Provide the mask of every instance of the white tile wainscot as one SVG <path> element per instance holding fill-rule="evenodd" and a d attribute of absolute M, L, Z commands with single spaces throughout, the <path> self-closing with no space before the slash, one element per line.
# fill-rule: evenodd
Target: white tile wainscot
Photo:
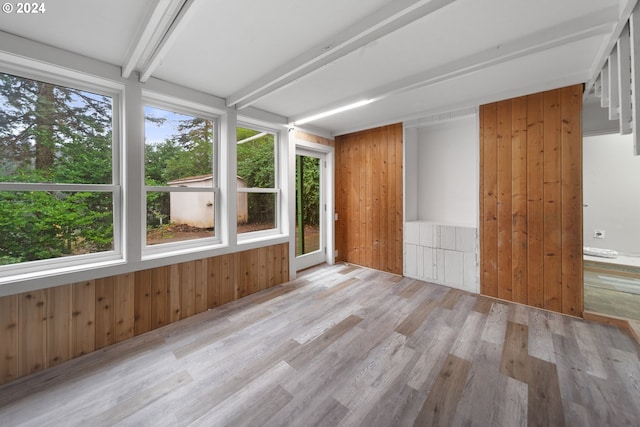
<path fill-rule="evenodd" d="M 404 223 L 404 275 L 409 277 L 453 287 L 475 293 L 479 293 L 478 236 L 478 229 L 474 227 L 450 225 L 419 221 L 410 221 Z"/>

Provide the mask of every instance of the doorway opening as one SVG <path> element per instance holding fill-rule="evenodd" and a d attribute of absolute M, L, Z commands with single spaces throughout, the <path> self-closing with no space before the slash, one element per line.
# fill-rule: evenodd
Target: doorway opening
<path fill-rule="evenodd" d="M 298 146 L 296 147 L 295 176 L 296 189 L 295 194 L 295 244 L 296 270 L 301 270 L 327 261 L 327 214 L 328 210 L 327 201 L 327 153 Z"/>

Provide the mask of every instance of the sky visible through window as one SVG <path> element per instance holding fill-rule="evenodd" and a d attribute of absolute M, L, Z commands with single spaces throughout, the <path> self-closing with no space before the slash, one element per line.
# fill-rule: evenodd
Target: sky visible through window
<path fill-rule="evenodd" d="M 161 143 L 168 139 L 172 136 L 178 134 L 178 126 L 180 122 L 193 118 L 193 116 L 177 113 L 149 106 L 145 106 L 144 111 L 145 118 L 152 118 L 161 120 L 156 123 L 151 123 L 146 120 L 145 133 L 145 143 L 155 145 Z"/>

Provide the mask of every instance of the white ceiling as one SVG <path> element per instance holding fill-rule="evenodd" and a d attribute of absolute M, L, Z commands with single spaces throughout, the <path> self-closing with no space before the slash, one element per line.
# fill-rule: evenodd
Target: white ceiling
<path fill-rule="evenodd" d="M 315 121 L 312 125 L 337 134 L 448 111 L 550 88 L 589 81 L 594 75 L 624 16 L 636 0 L 252 0 L 187 0 L 172 28 L 168 28 L 184 0 L 58 0 L 46 3 L 47 11 L 39 15 L 0 14 L 0 31 L 9 33 L 142 73 L 226 99 L 227 105 L 241 109 L 249 105 L 293 120 L 365 99 L 378 99 L 367 106 Z M 158 40 L 169 30 L 156 56 L 130 59 L 137 52 L 153 53 L 145 40 Z"/>

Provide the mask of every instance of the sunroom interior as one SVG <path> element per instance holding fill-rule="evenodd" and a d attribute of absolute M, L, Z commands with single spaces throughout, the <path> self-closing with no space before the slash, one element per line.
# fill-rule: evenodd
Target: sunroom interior
<path fill-rule="evenodd" d="M 637 0 L 486 0 L 232 1 L 177 0 L 5 2 L 0 25 L 0 386 L 29 388 L 29 380 L 73 361 L 203 313 L 241 303 L 248 297 L 316 274 L 318 268 L 364 268 L 411 283 L 434 283 L 468 296 L 477 295 L 615 327 L 632 341 L 640 335 L 640 199 L 631 195 L 640 191 L 639 94 L 640 11 Z M 639 360 L 635 345 L 624 363 L 637 387 Z M 640 419 L 638 409 L 626 408 L 625 419 Z"/>

